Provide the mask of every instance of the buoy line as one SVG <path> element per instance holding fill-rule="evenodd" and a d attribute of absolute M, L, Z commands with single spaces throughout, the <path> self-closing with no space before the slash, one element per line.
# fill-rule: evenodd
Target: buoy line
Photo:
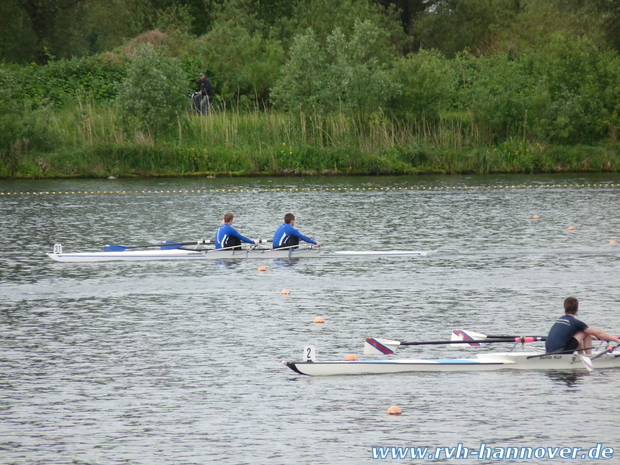
<path fill-rule="evenodd" d="M 116 190 L 94 191 L 45 191 L 33 192 L 29 191 L 23 192 L 0 192 L 0 197 L 17 196 L 73 195 L 120 195 L 143 194 L 189 194 L 212 193 L 264 193 L 285 192 L 289 193 L 302 192 L 344 192 L 403 191 L 439 191 L 462 190 L 486 190 L 509 189 L 540 189 L 563 188 L 619 188 L 620 184 L 550 184 L 548 185 L 504 185 L 482 186 L 456 186 L 434 187 L 417 186 L 405 187 L 357 187 L 349 188 L 345 187 L 333 188 L 276 188 L 260 189 L 190 189 L 172 190 Z"/>

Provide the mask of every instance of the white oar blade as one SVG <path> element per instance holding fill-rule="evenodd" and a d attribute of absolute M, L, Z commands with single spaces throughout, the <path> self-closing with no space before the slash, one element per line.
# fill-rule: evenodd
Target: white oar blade
<path fill-rule="evenodd" d="M 383 339 L 367 338 L 365 342 L 364 349 L 364 354 L 369 355 L 389 355 L 393 354 L 400 345 L 400 341 L 395 341 Z"/>
<path fill-rule="evenodd" d="M 593 371 L 594 369 L 593 363 L 592 362 L 589 357 L 582 355 L 580 355 L 581 360 L 583 364 L 588 371 Z"/>
<path fill-rule="evenodd" d="M 470 331 L 458 330 L 452 330 L 451 341 L 462 341 L 479 340 L 483 340 L 488 337 L 484 334 L 478 333 Z M 475 347 L 480 347 L 480 344 L 476 343 L 471 343 L 468 345 Z"/>

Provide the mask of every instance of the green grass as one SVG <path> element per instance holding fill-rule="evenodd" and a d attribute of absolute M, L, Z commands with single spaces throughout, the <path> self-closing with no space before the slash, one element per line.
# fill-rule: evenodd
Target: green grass
<path fill-rule="evenodd" d="M 291 114 L 272 111 L 237 112 L 225 110 L 205 117 L 188 113 L 179 115 L 176 123 L 161 133 L 131 129 L 114 106 L 79 102 L 60 110 L 23 113 L 22 135 L 0 151 L 0 177 L 15 178 L 137 176 L 250 175 L 359 174 L 487 173 L 517 173 L 583 171 L 617 171 L 620 167 L 620 158 L 616 147 L 554 146 L 535 141 L 511 139 L 498 144 L 476 127 L 469 115 L 450 114 L 438 121 L 395 121 L 378 112 L 364 120 L 343 115 Z"/>

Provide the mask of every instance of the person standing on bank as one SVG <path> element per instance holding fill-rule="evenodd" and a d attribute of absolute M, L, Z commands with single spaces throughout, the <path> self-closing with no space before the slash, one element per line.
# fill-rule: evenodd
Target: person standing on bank
<path fill-rule="evenodd" d="M 238 233 L 232 226 L 234 215 L 231 213 L 225 213 L 223 222 L 220 227 L 216 230 L 215 237 L 215 248 L 220 249 L 224 248 L 239 249 L 241 248 L 241 243 L 243 242 L 251 244 L 257 244 L 257 242 L 251 239 L 245 237 Z"/>
<path fill-rule="evenodd" d="M 206 78 L 205 74 L 201 72 L 199 74 L 198 87 L 198 91 L 194 95 L 194 100 L 195 108 L 203 115 L 210 113 L 211 109 L 211 105 L 213 101 L 214 97 L 214 93 L 210 81 Z"/>
<path fill-rule="evenodd" d="M 291 213 L 287 213 L 284 217 L 284 224 L 278 227 L 274 235 L 273 242 L 273 249 L 282 248 L 294 248 L 298 247 L 300 239 L 310 244 L 321 246 L 321 244 L 301 234 L 295 227 L 295 216 Z"/>
<path fill-rule="evenodd" d="M 583 322 L 575 318 L 579 308 L 578 298 L 572 297 L 567 297 L 564 302 L 565 315 L 559 318 L 552 327 L 547 337 L 545 349 L 547 353 L 562 352 L 577 350 L 582 353 L 592 354 L 592 337 L 600 340 L 620 343 L 619 337 L 612 336 L 602 331 L 591 328 Z"/>

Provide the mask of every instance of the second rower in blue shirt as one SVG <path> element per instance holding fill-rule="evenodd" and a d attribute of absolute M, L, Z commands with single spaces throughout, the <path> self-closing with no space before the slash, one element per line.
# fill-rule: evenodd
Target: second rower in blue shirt
<path fill-rule="evenodd" d="M 296 248 L 299 244 L 300 239 L 310 244 L 321 246 L 322 245 L 303 235 L 294 227 L 295 223 L 295 216 L 291 213 L 287 213 L 284 217 L 284 224 L 278 227 L 274 235 L 273 242 L 273 249 L 288 247 L 287 248 L 295 247 Z"/>
<path fill-rule="evenodd" d="M 240 234 L 231 226 L 234 216 L 232 213 L 225 213 L 223 224 L 216 230 L 215 237 L 215 249 L 229 248 L 240 249 L 241 243 L 243 242 L 251 244 L 257 244 L 257 242 L 251 239 L 245 237 Z"/>

